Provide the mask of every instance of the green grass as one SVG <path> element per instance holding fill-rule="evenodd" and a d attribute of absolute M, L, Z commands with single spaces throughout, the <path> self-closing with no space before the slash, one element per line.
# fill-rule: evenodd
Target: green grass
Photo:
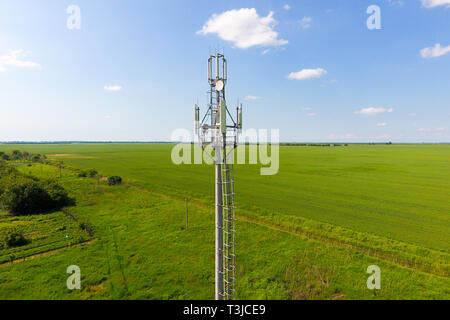
<path fill-rule="evenodd" d="M 259 166 L 238 166 L 235 173 L 238 196 L 238 298 L 311 299 L 421 299 L 449 298 L 449 230 L 450 148 L 446 146 L 405 145 L 401 146 L 298 147 L 281 147 L 280 172 L 276 177 L 259 176 Z M 118 187 L 102 186 L 97 193 L 95 179 L 79 178 L 70 170 L 63 170 L 62 184 L 77 198 L 77 206 L 69 209 L 79 220 L 87 220 L 95 229 L 95 241 L 87 245 L 60 251 L 54 254 L 7 266 L 0 266 L 0 298 L 118 298 L 167 299 L 184 298 L 211 299 L 213 295 L 214 242 L 213 199 L 213 167 L 174 165 L 170 162 L 170 145 L 126 144 L 110 144 L 92 145 L 72 145 L 38 145 L 0 146 L 0 150 L 20 149 L 39 153 L 72 155 L 58 158 L 75 167 L 94 168 L 104 175 L 120 175 L 130 184 Z M 81 266 L 83 288 L 79 293 L 65 289 L 65 269 L 70 263 Z M 382 272 L 382 290 L 375 292 L 367 290 L 365 269 L 372 264 L 380 265 Z M 44 169 L 34 166 L 20 168 L 34 175 L 59 176 L 57 168 Z M 190 229 L 184 230 L 184 199 L 190 196 Z"/>
<path fill-rule="evenodd" d="M 280 170 L 276 176 L 259 176 L 259 165 L 236 165 L 236 186 L 239 208 L 265 215 L 271 214 L 301 217 L 324 222 L 405 242 L 448 252 L 450 248 L 449 234 L 450 230 L 450 203 L 448 199 L 450 188 L 450 145 L 403 145 L 381 146 L 351 145 L 347 147 L 280 147 Z M 215 194 L 212 188 L 213 168 L 199 165 L 173 165 L 169 157 L 172 145 L 162 144 L 74 144 L 70 145 L 3 145 L 0 149 L 20 149 L 50 154 L 69 153 L 73 156 L 57 157 L 76 167 L 93 168 L 106 175 L 118 174 L 136 185 L 182 197 L 187 195 L 210 204 Z"/>
<path fill-rule="evenodd" d="M 85 231 L 80 228 L 78 224 L 62 212 L 54 212 L 56 213 L 22 217 L 4 217 L 0 218 L 0 234 L 8 229 L 13 227 L 22 230 L 26 239 L 31 240 L 27 245 L 0 250 L 0 264 L 6 262 L 57 249 L 88 241 L 90 237 Z"/>

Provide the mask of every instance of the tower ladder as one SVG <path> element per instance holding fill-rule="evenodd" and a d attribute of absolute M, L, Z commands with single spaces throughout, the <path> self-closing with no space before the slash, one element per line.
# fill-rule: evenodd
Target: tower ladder
<path fill-rule="evenodd" d="M 223 212 L 223 296 L 224 300 L 232 300 L 235 296 L 235 273 L 236 269 L 235 242 L 235 203 L 234 180 L 234 171 L 233 164 L 229 164 L 225 160 L 222 164 L 222 180 Z"/>

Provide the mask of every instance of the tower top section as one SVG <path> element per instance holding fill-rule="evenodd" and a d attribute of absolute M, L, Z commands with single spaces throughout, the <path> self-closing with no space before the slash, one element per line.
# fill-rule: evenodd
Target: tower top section
<path fill-rule="evenodd" d="M 219 53 L 214 54 L 216 55 L 210 55 L 207 66 L 208 74 L 208 81 L 212 89 L 219 92 L 224 91 L 227 80 L 227 61 L 223 55 Z"/>
<path fill-rule="evenodd" d="M 209 56 L 207 63 L 207 77 L 209 86 L 208 95 L 208 101 L 206 114 L 200 118 L 200 108 L 196 103 L 194 106 L 194 132 L 198 137 L 198 142 L 202 147 L 211 146 L 225 151 L 227 146 L 232 149 L 237 147 L 238 140 L 238 135 L 241 131 L 242 127 L 242 103 L 237 107 L 235 113 L 230 109 L 227 103 L 225 90 L 227 83 L 227 61 L 223 54 L 218 53 Z M 216 151 L 216 155 L 221 153 Z"/>

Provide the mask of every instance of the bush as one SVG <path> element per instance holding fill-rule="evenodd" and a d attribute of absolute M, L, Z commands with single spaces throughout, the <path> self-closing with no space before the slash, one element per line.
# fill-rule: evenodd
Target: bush
<path fill-rule="evenodd" d="M 79 227 L 86 232 L 91 236 L 94 234 L 93 229 L 94 229 L 92 225 L 86 221 L 85 222 L 81 222 L 79 223 Z"/>
<path fill-rule="evenodd" d="M 98 173 L 96 170 L 92 169 L 91 168 L 88 172 L 89 177 L 96 177 L 96 176 Z"/>
<path fill-rule="evenodd" d="M 5 210 L 9 211 L 12 215 L 22 215 L 35 214 L 53 210 L 57 210 L 62 207 L 73 203 L 64 188 L 54 182 L 49 181 L 39 182 L 29 179 L 20 177 L 16 177 L 13 179 L 7 179 L 3 186 L 3 192 L 0 198 L 0 202 Z"/>
<path fill-rule="evenodd" d="M 113 185 L 117 185 L 122 183 L 122 178 L 118 176 L 110 176 L 112 177 L 108 177 L 108 185 L 112 186 Z"/>
<path fill-rule="evenodd" d="M 15 160 L 21 159 L 22 158 L 22 154 L 20 150 L 13 150 L 11 153 L 12 158 Z"/>
<path fill-rule="evenodd" d="M 79 171 L 78 177 L 87 177 L 87 172 L 85 171 L 81 171 L 80 173 Z"/>
<path fill-rule="evenodd" d="M 13 181 L 9 180 L 3 188 L 3 193 L 1 199 L 2 207 L 15 215 L 30 214 L 41 210 L 39 210 L 48 200 L 48 196 L 45 191 L 40 187 L 38 183 L 32 180 L 28 180 L 21 178 Z"/>
<path fill-rule="evenodd" d="M 55 182 L 51 181 L 45 181 L 41 183 L 43 188 L 49 196 L 50 201 L 48 204 L 47 209 L 52 210 L 57 210 L 65 206 L 73 204 L 73 200 L 69 198 L 67 191 L 61 186 Z"/>
<path fill-rule="evenodd" d="M 37 155 L 33 155 L 31 158 L 31 161 L 36 162 L 41 162 L 41 156 L 39 154 L 35 154 Z"/>
<path fill-rule="evenodd" d="M 4 249 L 21 246 L 28 244 L 30 241 L 26 239 L 22 231 L 19 230 L 14 228 L 10 228 L 12 229 L 7 229 L 5 233 L 3 233 L 0 237 L 0 249 Z"/>

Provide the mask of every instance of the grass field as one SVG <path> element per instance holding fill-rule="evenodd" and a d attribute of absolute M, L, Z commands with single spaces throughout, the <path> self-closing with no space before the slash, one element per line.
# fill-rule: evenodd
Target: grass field
<path fill-rule="evenodd" d="M 450 237 L 450 145 L 399 145 L 385 146 L 351 145 L 347 147 L 280 147 L 280 172 L 274 176 L 259 176 L 260 165 L 238 165 L 235 172 L 237 197 L 238 235 L 238 297 L 248 299 L 256 298 L 293 299 L 389 299 L 450 298 L 449 261 Z M 200 165 L 172 165 L 170 158 L 171 144 L 72 144 L 68 145 L 0 145 L 0 151 L 19 149 L 34 153 L 44 153 L 75 168 L 94 168 L 103 175 L 121 175 L 127 184 L 117 187 L 102 186 L 97 190 L 95 178 L 80 178 L 70 169 L 64 169 L 61 182 L 77 200 L 77 206 L 66 209 L 79 221 L 86 221 L 93 226 L 94 234 L 85 245 L 73 246 L 22 262 L 0 266 L 0 298 L 126 298 L 165 299 L 188 298 L 213 299 L 214 238 L 213 197 L 213 168 Z M 83 277 L 82 291 L 70 291 L 65 287 L 66 269 L 69 264 L 79 264 Z M 366 267 L 372 264 L 379 265 L 382 271 L 382 290 L 372 292 L 366 288 Z M 46 177 L 59 177 L 55 167 L 35 164 L 19 168 L 29 174 Z M 184 200 L 187 196 L 190 200 L 190 228 L 184 230 Z M 11 222 L 8 217 L 0 217 L 0 224 L 25 222 L 24 218 Z M 55 212 L 55 221 L 68 216 Z M 50 216 L 35 219 L 54 219 Z M 51 225 L 43 220 L 41 225 Z"/>

